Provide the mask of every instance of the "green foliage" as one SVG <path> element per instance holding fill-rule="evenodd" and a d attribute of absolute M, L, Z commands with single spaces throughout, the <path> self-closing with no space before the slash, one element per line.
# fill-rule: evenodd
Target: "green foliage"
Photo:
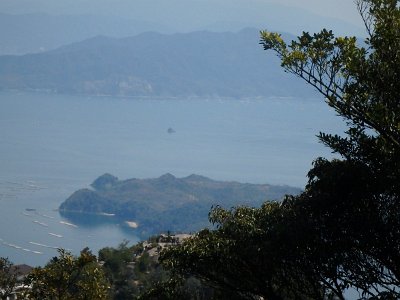
<path fill-rule="evenodd" d="M 138 300 L 157 300 L 161 299 L 166 300 L 173 300 L 177 299 L 184 300 L 199 300 L 220 299 L 224 299 L 223 296 L 217 293 L 212 289 L 206 286 L 199 280 L 193 277 L 185 279 L 181 277 L 175 277 L 171 276 L 166 279 L 162 281 L 159 281 L 151 286 L 151 288 L 146 289 L 143 293 L 139 295 Z M 237 298 L 231 298 L 233 300 Z"/>
<path fill-rule="evenodd" d="M 133 253 L 130 248 L 127 247 L 128 242 L 125 241 L 119 245 L 117 249 L 109 247 L 101 249 L 99 252 L 99 260 L 104 262 L 103 266 L 107 273 L 114 274 L 120 274 L 128 262 L 132 261 L 133 257 Z M 114 280 L 114 277 L 109 279 Z"/>
<path fill-rule="evenodd" d="M 60 248 L 58 257 L 54 257 L 45 267 L 36 267 L 27 278 L 25 283 L 32 288 L 26 290 L 26 299 L 56 299 L 60 300 L 85 299 L 85 300 L 92 299 L 100 300 L 109 298 L 108 293 L 109 285 L 104 275 L 102 268 L 98 265 L 96 257 L 87 249 L 82 250 L 79 257 L 75 257 L 66 251 Z"/>
<path fill-rule="evenodd" d="M 0 299 L 7 299 L 12 293 L 17 285 L 18 281 L 17 278 L 19 273 L 18 271 L 10 261 L 6 258 L 4 258 L 0 257 Z"/>
<path fill-rule="evenodd" d="M 99 257 L 102 263 L 107 277 L 111 284 L 111 289 L 110 294 L 112 299 L 176 299 L 199 300 L 211 299 L 215 292 L 210 288 L 206 286 L 197 278 L 191 277 L 187 279 L 174 277 L 161 266 L 158 260 L 158 253 L 162 246 L 158 242 L 161 236 L 152 236 L 145 242 L 140 242 L 133 246 L 129 247 L 127 242 L 123 242 L 116 248 L 107 247 L 99 250 Z M 169 241 L 170 245 L 175 245 L 172 234 L 162 238 L 163 245 Z"/>
<path fill-rule="evenodd" d="M 368 35 L 364 47 L 360 47 L 354 37 L 335 38 L 332 32 L 324 30 L 312 36 L 306 33 L 288 46 L 277 37 L 266 32 L 261 32 L 261 41 L 265 49 L 273 49 L 282 60 L 282 66 L 288 71 L 307 81 L 324 95 L 327 101 L 346 122 L 348 127 L 345 137 L 323 133 L 319 135 L 320 140 L 343 157 L 344 161 L 329 162 L 321 159 L 317 160 L 309 174 L 310 180 L 305 192 L 295 201 L 307 204 L 315 224 L 311 228 L 319 228 L 318 239 L 313 241 L 324 247 L 325 255 L 334 261 L 328 266 L 338 269 L 333 273 L 343 286 L 353 286 L 362 292 L 363 296 L 373 297 L 385 293 L 398 298 L 400 283 L 399 263 L 400 237 L 398 230 L 400 223 L 400 184 L 400 107 L 399 103 L 400 89 L 398 82 L 400 70 L 400 16 L 399 1 L 384 0 L 376 1 L 372 0 L 366 1 L 357 0 L 357 7 L 364 21 Z"/>
<path fill-rule="evenodd" d="M 345 157 L 355 159 L 361 154 L 355 150 L 362 150 L 365 140 L 372 135 L 377 141 L 385 143 L 384 147 L 400 147 L 400 114 L 398 100 L 400 89 L 397 80 L 400 74 L 400 59 L 398 54 L 400 43 L 400 13 L 395 1 L 365 1 L 357 0 L 357 6 L 365 22 L 368 34 L 364 47 L 358 47 L 356 37 L 335 37 L 332 32 L 325 29 L 313 35 L 305 32 L 299 38 L 288 45 L 277 34 L 261 31 L 261 43 L 266 50 L 271 49 L 276 52 L 281 59 L 285 70 L 296 75 L 305 80 L 323 94 L 330 105 L 345 119 L 349 126 L 348 139 L 334 138 L 337 143 L 342 142 L 341 147 L 328 139 L 329 135 L 322 135 L 321 140 Z M 359 145 L 362 149 L 353 149 Z"/>
<path fill-rule="evenodd" d="M 133 261 L 135 253 L 140 254 L 143 248 L 138 250 L 132 249 L 128 247 L 128 243 L 129 242 L 125 241 L 116 248 L 109 247 L 101 249 L 99 252 L 99 260 L 104 262 L 103 268 L 107 277 L 111 284 L 111 295 L 113 299 L 130 299 L 135 292 L 131 284 L 133 280 L 134 273 L 132 269 L 128 267 L 129 263 Z"/>
<path fill-rule="evenodd" d="M 200 232 L 193 238 L 186 241 L 180 246 L 169 249 L 162 254 L 160 259 L 165 267 L 172 272 L 183 277 L 194 276 L 202 280 L 218 291 L 220 295 L 228 295 L 243 299 L 253 299 L 259 296 L 263 296 L 267 299 L 323 299 L 324 292 L 316 277 L 306 278 L 309 274 L 309 267 L 305 264 L 300 269 L 293 259 L 298 251 L 295 246 L 300 228 L 288 228 L 284 225 L 286 221 L 288 208 L 276 202 L 267 202 L 260 208 L 239 207 L 228 211 L 218 207 L 214 208 L 210 215 L 210 220 L 218 227 L 215 231 L 206 229 Z"/>
<path fill-rule="evenodd" d="M 152 247 L 151 244 L 147 245 L 145 250 L 145 248 L 142 241 L 133 246 L 128 247 L 128 243 L 126 240 L 116 248 L 109 247 L 101 249 L 99 252 L 99 260 L 103 262 L 103 266 L 106 276 L 111 284 L 111 289 L 110 294 L 113 299 L 131 299 L 139 295 L 146 288 L 156 282 L 164 278 L 165 273 L 158 263 L 156 256 L 150 256 L 148 251 L 157 246 Z"/>
<path fill-rule="evenodd" d="M 321 133 L 318 138 L 343 158 L 330 161 L 322 158 L 316 159 L 308 175 L 309 181 L 303 193 L 297 196 L 287 196 L 282 203 L 266 202 L 260 208 L 238 207 L 230 210 L 214 207 L 208 218 L 216 226 L 215 230 L 205 229 L 181 245 L 162 252 L 160 259 L 163 265 L 175 280 L 175 286 L 166 282 L 164 287 L 152 290 L 157 295 L 170 294 L 179 291 L 184 279 L 194 277 L 211 287 L 223 297 L 246 299 L 344 299 L 344 293 L 349 288 L 357 290 L 361 299 L 400 299 L 400 86 L 398 82 L 400 67 L 400 14 L 399 1 L 385 0 L 357 0 L 357 6 L 366 26 L 368 37 L 361 46 L 355 37 L 335 37 L 333 33 L 325 29 L 313 35 L 305 32 L 295 41 L 287 44 L 279 34 L 261 31 L 261 43 L 266 50 L 272 49 L 280 57 L 283 69 L 301 78 L 318 90 L 348 126 L 344 136 Z"/>

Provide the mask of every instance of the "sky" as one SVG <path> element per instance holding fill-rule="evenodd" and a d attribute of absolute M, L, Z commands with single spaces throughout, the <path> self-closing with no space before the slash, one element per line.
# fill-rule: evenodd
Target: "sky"
<path fill-rule="evenodd" d="M 199 18 L 205 18 L 205 15 L 201 15 L 203 12 L 213 18 L 223 17 L 225 13 L 228 13 L 236 7 L 238 12 L 244 7 L 249 9 L 253 6 L 255 10 L 270 4 L 283 5 L 289 8 L 297 9 L 301 14 L 301 11 L 307 11 L 322 16 L 340 19 L 352 24 L 362 25 L 353 0 L 0 0 L 0 12 L 5 13 L 20 14 L 24 13 L 41 12 L 53 14 L 96 14 L 117 15 L 128 18 L 141 18 L 147 20 L 153 18 L 163 20 L 169 20 L 168 15 L 171 19 L 177 15 L 183 16 L 186 14 L 192 18 L 190 12 L 197 11 Z M 211 15 L 209 11 L 214 11 Z"/>
<path fill-rule="evenodd" d="M 353 0 L 295 0 L 276 0 L 274 1 L 269 1 L 282 4 L 289 6 L 301 8 L 322 16 L 332 17 L 344 20 L 349 23 L 360 25 L 360 18 L 357 10 Z"/>

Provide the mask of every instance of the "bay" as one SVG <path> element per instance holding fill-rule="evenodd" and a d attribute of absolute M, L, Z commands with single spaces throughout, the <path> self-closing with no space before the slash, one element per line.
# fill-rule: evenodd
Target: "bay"
<path fill-rule="evenodd" d="M 26 263 L 32 265 L 41 265 L 57 254 L 56 247 L 68 248 L 75 254 L 85 247 L 89 247 L 95 254 L 101 247 L 116 246 L 125 239 L 134 244 L 140 238 L 140 230 L 127 227 L 123 221 L 107 216 L 84 216 L 79 224 L 70 224 L 70 220 L 62 218 L 56 210 L 62 201 L 79 188 L 88 187 L 93 180 L 107 171 L 121 179 L 133 178 L 153 178 L 169 172 L 178 177 L 199 174 L 213 179 L 257 183 L 284 184 L 301 187 L 307 182 L 306 174 L 313 160 L 319 156 L 332 157 L 331 152 L 317 141 L 316 135 L 319 131 L 341 133 L 344 127 L 341 121 L 322 99 L 282 98 L 276 97 L 238 100 L 234 99 L 163 98 L 153 99 L 74 96 L 34 93 L 6 92 L 2 91 L 0 98 L 0 256 L 8 257 L 15 263 Z"/>

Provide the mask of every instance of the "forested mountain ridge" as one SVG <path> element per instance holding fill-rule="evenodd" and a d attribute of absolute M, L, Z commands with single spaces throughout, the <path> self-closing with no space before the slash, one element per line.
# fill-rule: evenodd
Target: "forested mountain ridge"
<path fill-rule="evenodd" d="M 259 31 L 255 29 L 245 29 L 235 33 L 219 33 L 203 31 L 168 35 L 150 32 L 127 38 L 111 38 L 99 36 L 43 53 L 18 56 L 0 56 L 0 89 L 33 90 L 49 91 L 58 93 L 95 95 L 169 97 L 191 96 L 208 97 L 251 97 L 309 95 L 314 93 L 308 91 L 295 79 L 290 79 L 289 85 L 289 77 L 281 70 L 273 57 L 266 57 L 261 47 L 253 46 L 259 42 Z"/>
<path fill-rule="evenodd" d="M 92 183 L 93 189 L 82 189 L 75 192 L 60 205 L 60 212 L 66 216 L 72 212 L 87 213 L 101 213 L 114 214 L 121 219 L 138 222 L 140 229 L 152 232 L 157 232 L 169 230 L 174 231 L 194 231 L 208 225 L 208 214 L 212 206 L 219 205 L 227 208 L 237 205 L 259 206 L 266 200 L 279 200 L 286 194 L 299 194 L 300 189 L 287 186 L 276 186 L 265 184 L 254 184 L 231 182 L 215 181 L 199 175 L 192 175 L 182 178 L 177 178 L 169 173 L 154 179 L 136 179 L 120 180 L 109 174 L 104 174 Z"/>
<path fill-rule="evenodd" d="M 220 32 L 225 31 L 235 32 L 245 27 L 266 28 L 288 32 L 297 33 L 300 27 L 306 31 L 314 31 L 322 26 L 326 26 L 334 30 L 347 33 L 349 28 L 357 32 L 363 31 L 346 21 L 323 15 L 316 14 L 298 7 L 292 7 L 282 4 L 254 0 L 238 1 L 228 4 L 224 1 L 199 1 L 187 6 L 187 1 L 182 0 L 165 2 L 160 0 L 139 2 L 121 1 L 117 4 L 106 1 L 96 1 L 96 8 L 85 1 L 80 3 L 75 6 L 67 5 L 61 9 L 53 9 L 60 4 L 48 0 L 52 9 L 42 4 L 22 4 L 18 1 L 2 0 L 0 4 L 0 54 L 22 54 L 42 52 L 99 35 L 104 35 L 114 37 L 124 37 L 150 31 L 165 33 L 207 30 Z"/>

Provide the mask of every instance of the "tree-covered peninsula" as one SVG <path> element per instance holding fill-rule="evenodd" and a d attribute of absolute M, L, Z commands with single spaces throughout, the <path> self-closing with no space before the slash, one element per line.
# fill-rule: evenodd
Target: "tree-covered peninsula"
<path fill-rule="evenodd" d="M 60 213 L 67 217 L 73 215 L 75 222 L 83 213 L 113 215 L 124 220 L 134 222 L 140 227 L 140 231 L 153 232 L 162 232 L 167 230 L 176 231 L 195 231 L 208 225 L 208 214 L 212 206 L 220 206 L 228 208 L 239 205 L 259 206 L 266 200 L 279 200 L 286 194 L 298 194 L 300 189 L 287 186 L 277 186 L 266 184 L 255 184 L 232 182 L 217 181 L 198 175 L 192 175 L 182 178 L 178 178 L 170 174 L 166 174 L 154 179 L 134 179 L 120 180 L 111 174 L 104 174 L 93 182 L 90 189 L 82 189 L 75 192 L 60 205 Z"/>

